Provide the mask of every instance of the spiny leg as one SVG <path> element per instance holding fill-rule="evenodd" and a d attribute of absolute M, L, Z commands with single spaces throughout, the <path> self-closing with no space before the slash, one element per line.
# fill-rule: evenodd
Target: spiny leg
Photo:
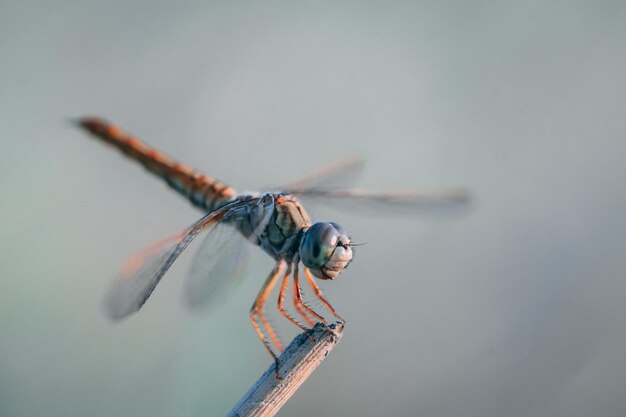
<path fill-rule="evenodd" d="M 257 316 L 259 320 L 265 328 L 271 339 L 281 353 L 283 351 L 283 347 L 275 332 L 272 327 L 267 320 L 263 312 L 264 307 L 268 297 L 270 294 L 276 282 L 285 274 L 284 269 L 285 263 L 281 261 L 278 267 L 284 271 L 278 272 L 272 277 L 272 281 L 266 289 L 267 290 L 261 289 L 260 294 L 262 291 L 263 295 L 261 298 L 259 306 L 258 307 Z M 257 301 L 259 298 L 257 296 Z"/>
<path fill-rule="evenodd" d="M 300 328 L 305 331 L 308 331 L 308 329 L 298 321 L 294 318 L 285 310 L 284 305 L 284 297 L 287 286 L 291 272 L 291 264 L 287 271 L 287 272 L 284 276 L 280 290 L 278 300 L 278 309 L 287 319 Z M 296 266 L 296 272 L 297 270 L 297 264 Z"/>
<path fill-rule="evenodd" d="M 305 275 L 308 282 L 315 294 L 332 314 L 339 319 L 343 323 L 347 322 L 342 317 L 338 315 L 334 309 L 330 304 L 324 297 L 321 290 L 314 280 L 309 271 L 305 266 L 304 271 Z"/>
<path fill-rule="evenodd" d="M 273 351 L 267 337 L 265 336 L 256 320 L 258 318 L 268 332 L 278 349 L 282 351 L 282 346 L 280 343 L 273 330 L 263 315 L 263 308 L 268 297 L 277 281 L 284 272 L 286 265 L 285 261 L 279 261 L 274 268 L 264 283 L 260 290 L 250 311 L 249 317 L 252 324 L 259 337 L 274 360 L 276 365 L 276 374 L 278 378 L 278 357 Z"/>
<path fill-rule="evenodd" d="M 293 295 L 293 304 L 295 308 L 298 312 L 304 319 L 311 328 L 314 326 L 314 322 L 306 313 L 302 305 L 303 304 L 301 290 L 297 279 L 294 276 Z M 297 270 L 297 264 L 296 267 Z"/>
<path fill-rule="evenodd" d="M 295 302 L 307 312 L 311 315 L 319 320 L 323 323 L 328 327 L 328 324 L 322 316 L 317 313 L 302 300 L 301 287 L 300 287 L 298 270 L 296 268 L 294 275 L 294 283 L 296 295 L 296 298 Z M 306 268 L 303 269 L 306 271 Z"/>

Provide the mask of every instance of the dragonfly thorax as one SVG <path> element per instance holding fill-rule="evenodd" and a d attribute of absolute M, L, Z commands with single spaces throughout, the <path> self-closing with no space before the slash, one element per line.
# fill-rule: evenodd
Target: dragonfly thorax
<path fill-rule="evenodd" d="M 352 250 L 350 244 L 351 240 L 347 230 L 337 223 L 331 222 L 321 222 L 313 225 L 305 231 L 301 241 L 299 250 L 301 259 L 304 265 L 309 268 L 314 275 L 321 279 L 332 279 L 336 278 L 352 259 Z"/>
<path fill-rule="evenodd" d="M 307 213 L 295 196 L 291 195 L 277 194 L 266 194 L 265 197 L 273 200 L 274 204 L 272 213 L 263 232 L 260 236 L 258 244 L 271 256 L 277 260 L 284 260 L 290 263 L 294 260 L 298 258 L 300 243 L 305 230 L 311 227 L 311 222 Z"/>

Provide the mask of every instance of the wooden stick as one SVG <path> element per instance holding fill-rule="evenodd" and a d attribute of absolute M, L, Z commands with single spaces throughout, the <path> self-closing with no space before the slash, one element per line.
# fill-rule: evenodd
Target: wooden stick
<path fill-rule="evenodd" d="M 281 378 L 277 380 L 274 363 L 246 393 L 230 412 L 227 417 L 273 417 L 296 391 L 340 340 L 343 332 L 343 323 L 330 324 L 331 330 L 321 323 L 317 323 L 311 331 L 302 333 L 295 337 L 279 358 L 279 374 Z"/>

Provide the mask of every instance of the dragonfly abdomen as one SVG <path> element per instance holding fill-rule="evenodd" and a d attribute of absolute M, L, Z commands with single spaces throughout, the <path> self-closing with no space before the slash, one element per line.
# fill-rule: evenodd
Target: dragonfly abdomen
<path fill-rule="evenodd" d="M 150 172 L 160 177 L 172 188 L 190 200 L 192 204 L 207 211 L 211 211 L 223 205 L 236 197 L 236 191 L 232 188 L 218 180 L 202 173 L 184 164 L 175 161 L 163 153 L 152 148 L 133 136 L 126 133 L 116 126 L 98 118 L 82 118 L 78 121 L 79 125 L 93 135 L 118 149 L 128 157 L 139 162 Z"/>

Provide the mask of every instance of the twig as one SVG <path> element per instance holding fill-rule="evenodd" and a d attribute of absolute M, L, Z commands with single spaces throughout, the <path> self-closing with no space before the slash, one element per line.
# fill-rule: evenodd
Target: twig
<path fill-rule="evenodd" d="M 279 374 L 281 379 L 276 378 L 275 367 L 273 363 L 269 368 L 260 378 L 246 393 L 230 412 L 227 417 L 273 417 L 296 391 L 340 340 L 343 332 L 343 325 L 339 323 L 330 325 L 330 330 L 321 323 L 317 323 L 311 331 L 302 333 L 296 337 L 279 357 Z"/>

